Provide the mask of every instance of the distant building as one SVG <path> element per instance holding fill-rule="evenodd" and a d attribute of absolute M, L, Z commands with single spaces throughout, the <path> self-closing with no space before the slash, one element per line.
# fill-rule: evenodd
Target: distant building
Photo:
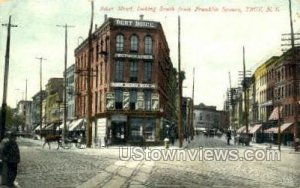
<path fill-rule="evenodd" d="M 75 72 L 74 74 L 75 68 L 75 64 L 69 66 L 66 71 L 68 73 L 66 74 L 67 80 L 67 101 L 66 99 L 67 105 L 67 120 L 74 120 L 75 118 Z"/>
<path fill-rule="evenodd" d="M 31 121 L 32 123 L 32 127 L 35 128 L 39 125 L 40 125 L 41 120 L 40 119 L 40 112 L 41 114 L 40 105 L 40 99 L 44 100 L 46 98 L 47 94 L 48 93 L 44 90 L 41 91 L 43 92 L 39 92 L 35 94 L 32 98 L 32 117 L 31 115 L 32 119 Z M 44 107 L 42 110 L 42 114 L 44 111 Z"/>
<path fill-rule="evenodd" d="M 216 108 L 216 106 L 206 106 L 205 104 L 201 103 L 199 105 L 195 105 L 194 108 L 194 123 L 196 131 L 206 129 L 223 129 L 227 127 L 228 127 L 228 116 L 227 118 L 228 113 L 226 113 L 223 111 L 218 111 Z"/>
<path fill-rule="evenodd" d="M 46 99 L 45 114 L 46 122 L 47 124 L 56 123 L 60 123 L 61 119 L 62 121 L 63 113 L 63 104 L 62 106 L 63 100 L 63 78 L 50 78 L 47 83 L 46 86 L 47 97 Z"/>
<path fill-rule="evenodd" d="M 17 114 L 23 117 L 25 121 L 25 123 L 24 127 L 19 127 L 19 131 L 25 132 L 29 132 L 33 129 L 32 122 L 32 101 L 24 100 L 22 100 L 18 102 L 17 107 Z"/>

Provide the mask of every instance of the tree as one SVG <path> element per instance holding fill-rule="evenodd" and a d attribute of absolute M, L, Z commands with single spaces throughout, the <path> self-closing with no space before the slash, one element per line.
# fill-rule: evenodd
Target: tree
<path fill-rule="evenodd" d="M 25 116 L 17 114 L 14 109 L 10 108 L 12 107 L 7 106 L 6 121 L 6 128 L 7 132 L 9 130 L 14 130 L 18 131 L 20 126 L 23 130 L 25 126 Z"/>

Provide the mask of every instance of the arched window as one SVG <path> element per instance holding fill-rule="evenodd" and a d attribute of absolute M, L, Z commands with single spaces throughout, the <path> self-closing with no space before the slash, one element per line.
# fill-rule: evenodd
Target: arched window
<path fill-rule="evenodd" d="M 136 35 L 132 35 L 130 39 L 130 51 L 138 52 L 136 51 L 138 51 L 138 37 Z"/>
<path fill-rule="evenodd" d="M 117 34 L 116 41 L 116 51 L 119 52 L 123 52 L 124 48 L 124 36 L 120 34 L 118 36 Z"/>
<path fill-rule="evenodd" d="M 152 40 L 151 36 L 146 36 L 145 39 L 145 54 L 152 54 Z"/>

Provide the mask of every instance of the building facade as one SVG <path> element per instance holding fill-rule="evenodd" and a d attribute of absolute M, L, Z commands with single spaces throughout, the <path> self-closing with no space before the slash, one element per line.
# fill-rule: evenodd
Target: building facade
<path fill-rule="evenodd" d="M 46 124 L 52 124 L 54 123 L 59 124 L 62 119 L 63 115 L 63 78 L 50 78 L 48 81 L 47 85 L 46 83 L 46 90 L 47 94 L 45 110 L 45 118 Z"/>
<path fill-rule="evenodd" d="M 67 93 L 67 119 L 68 121 L 76 119 L 75 118 L 75 64 L 69 66 L 66 71 L 67 83 L 67 89 L 66 87 Z"/>
<path fill-rule="evenodd" d="M 161 142 L 161 136 L 163 129 L 163 122 L 171 118 L 167 117 L 167 113 L 169 109 L 168 100 L 169 94 L 168 87 L 168 77 L 173 68 L 169 55 L 169 48 L 163 31 L 162 26 L 159 22 L 141 20 L 130 20 L 111 18 L 107 18 L 102 25 L 93 32 L 91 65 L 93 74 L 91 79 L 92 91 L 92 106 L 93 132 L 94 143 L 102 143 L 105 136 L 113 143 L 139 143 L 142 139 L 147 142 Z M 87 61 L 88 42 L 86 39 L 75 51 L 75 71 L 77 74 L 75 78 L 75 115 L 79 118 L 85 118 L 87 114 L 87 83 L 85 74 L 88 68 Z"/>
<path fill-rule="evenodd" d="M 46 98 L 47 94 L 47 92 L 43 90 L 42 91 L 35 94 L 32 98 L 32 115 L 31 119 L 32 117 L 31 123 L 32 121 L 32 127 L 35 128 L 39 126 L 41 122 L 40 115 L 41 111 L 43 113 L 44 111 L 44 109 L 41 110 L 40 107 L 40 101 L 42 98 L 42 101 Z"/>
<path fill-rule="evenodd" d="M 23 118 L 24 116 L 25 123 L 24 127 L 19 128 L 19 131 L 24 132 L 29 132 L 33 129 L 32 124 L 32 101 L 24 100 L 22 100 L 18 102 L 17 107 L 17 114 L 22 116 Z"/>
<path fill-rule="evenodd" d="M 228 113 L 226 113 L 223 111 L 218 111 L 216 108 L 216 106 L 206 106 L 205 104 L 201 103 L 199 105 L 195 105 L 194 108 L 194 123 L 196 131 L 202 130 L 205 129 L 223 129 L 227 127 L 228 128 L 229 127 L 228 120 Z"/>

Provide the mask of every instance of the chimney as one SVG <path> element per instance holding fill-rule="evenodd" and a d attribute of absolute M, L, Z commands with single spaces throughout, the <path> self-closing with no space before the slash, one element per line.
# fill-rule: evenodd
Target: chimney
<path fill-rule="evenodd" d="M 97 24 L 95 24 L 95 32 L 97 29 Z"/>
<path fill-rule="evenodd" d="M 104 17 L 104 22 L 107 21 L 107 14 L 105 14 Z"/>
<path fill-rule="evenodd" d="M 144 15 L 142 13 L 140 16 L 140 20 L 143 20 Z"/>

